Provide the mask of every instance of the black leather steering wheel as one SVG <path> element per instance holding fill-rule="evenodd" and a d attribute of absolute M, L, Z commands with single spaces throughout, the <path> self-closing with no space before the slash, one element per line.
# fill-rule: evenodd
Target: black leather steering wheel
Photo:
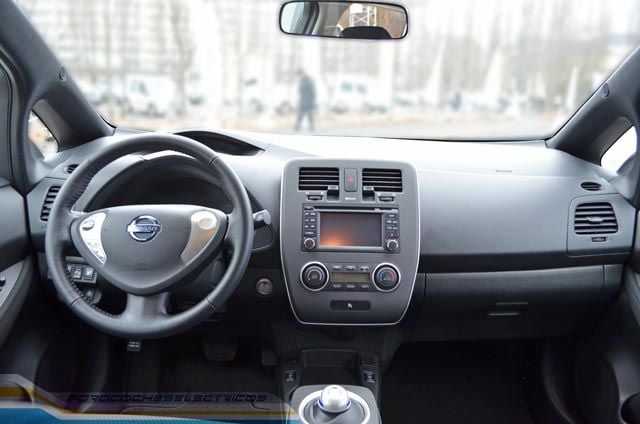
<path fill-rule="evenodd" d="M 251 205 L 243 184 L 235 172 L 211 149 L 188 138 L 170 134 L 149 133 L 133 136 L 114 142 L 80 165 L 63 185 L 51 209 L 45 239 L 46 258 L 53 282 L 60 297 L 78 317 L 103 332 L 133 340 L 163 337 L 181 332 L 203 321 L 222 306 L 238 286 L 245 272 L 251 253 L 253 241 L 253 222 Z M 223 190 L 233 205 L 233 212 L 226 214 L 219 210 L 193 205 L 133 205 L 114 207 L 87 212 L 73 210 L 73 206 L 84 192 L 92 178 L 104 167 L 120 157 L 137 152 L 154 152 L 169 150 L 189 155 L 204 165 L 220 183 Z M 74 283 L 65 265 L 65 252 L 74 245 L 82 257 L 106 280 L 127 293 L 127 304 L 121 315 L 113 315 L 86 301 L 82 293 Z M 172 315 L 167 312 L 168 292 L 172 287 L 198 274 L 215 258 L 223 247 L 231 251 L 228 265 L 224 274 L 216 286 L 198 303 L 184 312 Z"/>

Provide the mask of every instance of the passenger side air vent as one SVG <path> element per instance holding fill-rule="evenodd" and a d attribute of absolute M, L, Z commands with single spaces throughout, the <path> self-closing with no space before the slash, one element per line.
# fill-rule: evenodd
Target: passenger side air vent
<path fill-rule="evenodd" d="M 48 221 L 49 216 L 51 208 L 55 200 L 55 199 L 59 192 L 61 187 L 57 185 L 54 185 L 49 188 L 47 192 L 42 206 L 40 218 L 43 221 Z"/>
<path fill-rule="evenodd" d="M 71 164 L 64 168 L 65 173 L 70 174 L 78 167 L 78 164 Z"/>
<path fill-rule="evenodd" d="M 298 189 L 302 191 L 318 190 L 323 191 L 328 190 L 330 186 L 339 186 L 339 172 L 338 168 L 314 167 L 307 167 L 305 168 L 300 168 L 299 173 Z"/>
<path fill-rule="evenodd" d="M 597 183 L 598 182 L 586 181 L 588 182 L 584 182 L 580 185 L 582 189 L 589 191 L 598 191 L 602 189 L 603 188 L 601 184 Z"/>
<path fill-rule="evenodd" d="M 603 203 L 587 203 L 581 204 L 576 207 L 574 225 L 574 230 L 576 234 L 605 234 L 616 233 L 618 230 L 618 225 L 614 210 L 611 204 L 602 202 Z"/>
<path fill-rule="evenodd" d="M 403 187 L 402 182 L 402 171 L 398 169 L 385 169 L 370 168 L 362 170 L 362 184 L 363 190 L 367 191 L 372 190 L 376 192 L 402 192 Z"/>

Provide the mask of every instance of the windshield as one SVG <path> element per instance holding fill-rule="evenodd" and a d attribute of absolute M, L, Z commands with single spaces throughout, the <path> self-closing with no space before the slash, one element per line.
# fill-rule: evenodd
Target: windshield
<path fill-rule="evenodd" d="M 195 127 L 225 128 L 251 131 L 446 139 L 520 139 L 545 137 L 555 132 L 638 43 L 640 35 L 640 0 L 618 0 L 613 6 L 601 0 L 408 0 L 402 3 L 407 9 L 409 20 L 407 36 L 400 40 L 365 41 L 285 35 L 278 27 L 281 0 L 95 0 L 17 1 L 80 85 L 90 102 L 109 120 L 119 126 L 155 130 Z"/>

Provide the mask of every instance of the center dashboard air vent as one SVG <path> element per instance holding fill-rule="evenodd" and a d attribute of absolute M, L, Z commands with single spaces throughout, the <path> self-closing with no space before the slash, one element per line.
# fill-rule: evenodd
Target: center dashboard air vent
<path fill-rule="evenodd" d="M 78 164 L 70 164 L 64 168 L 65 173 L 69 174 L 73 173 L 78 166 Z"/>
<path fill-rule="evenodd" d="M 323 191 L 327 191 L 330 186 L 339 186 L 339 168 L 319 167 L 304 167 L 299 169 L 298 189 L 302 191 L 312 191 L 316 190 Z"/>
<path fill-rule="evenodd" d="M 402 171 L 398 169 L 365 168 L 362 172 L 362 186 L 364 190 L 372 190 L 376 192 L 402 192 L 403 188 L 402 175 Z"/>
<path fill-rule="evenodd" d="M 574 228 L 575 233 L 584 235 L 601 234 L 610 234 L 618 232 L 618 224 L 614 209 L 610 203 L 604 202 L 599 202 L 595 203 L 584 203 L 577 206 L 575 211 Z"/>
<path fill-rule="evenodd" d="M 51 185 L 48 189 L 44 199 L 41 211 L 40 219 L 46 222 L 48 220 L 52 206 L 62 186 L 55 185 Z"/>

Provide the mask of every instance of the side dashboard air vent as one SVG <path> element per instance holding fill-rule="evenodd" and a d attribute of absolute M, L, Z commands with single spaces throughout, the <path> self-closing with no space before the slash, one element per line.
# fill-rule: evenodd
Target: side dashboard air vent
<path fill-rule="evenodd" d="M 603 188 L 601 184 L 597 183 L 598 182 L 586 181 L 588 182 L 584 182 L 580 185 L 582 189 L 589 191 L 598 191 L 602 189 Z"/>
<path fill-rule="evenodd" d="M 61 187 L 57 185 L 52 185 L 48 190 L 44 199 L 41 211 L 40 219 L 45 222 L 48 221 L 50 211 L 55 200 L 55 199 L 59 192 Z"/>
<path fill-rule="evenodd" d="M 65 173 L 69 174 L 73 173 L 78 166 L 78 164 L 71 164 L 67 166 L 66 165 L 65 170 L 64 168 Z"/>
<path fill-rule="evenodd" d="M 320 190 L 324 191 L 328 190 L 330 186 L 339 186 L 339 172 L 338 168 L 318 167 L 306 167 L 304 168 L 300 168 L 299 173 L 298 189 L 302 191 Z"/>
<path fill-rule="evenodd" d="M 605 234 L 616 233 L 618 230 L 618 222 L 613 208 L 610 203 L 602 202 L 600 203 L 587 203 L 581 204 L 576 207 L 574 225 L 574 230 L 576 234 Z"/>
<path fill-rule="evenodd" d="M 402 192 L 403 188 L 402 179 L 402 171 L 398 169 L 388 169 L 366 168 L 362 172 L 362 187 L 368 190 L 369 186 L 374 192 Z"/>

